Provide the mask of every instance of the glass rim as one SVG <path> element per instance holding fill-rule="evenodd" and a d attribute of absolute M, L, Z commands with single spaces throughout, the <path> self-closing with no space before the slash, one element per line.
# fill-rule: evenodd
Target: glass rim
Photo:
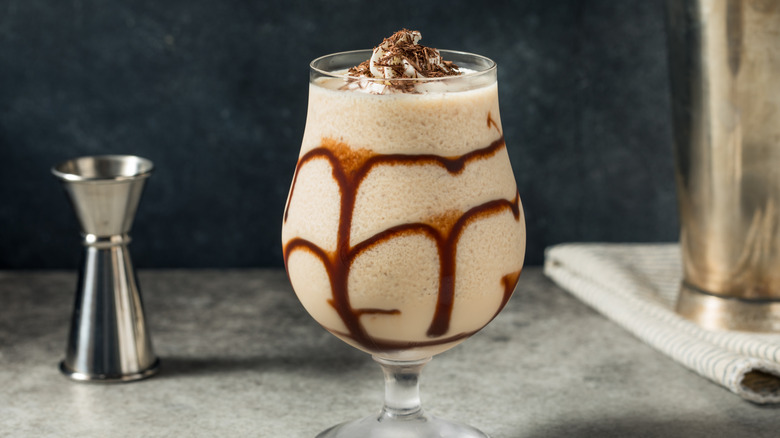
<path fill-rule="evenodd" d="M 337 56 L 355 55 L 364 52 L 369 55 L 365 58 L 369 60 L 374 49 L 357 49 L 332 53 L 320 56 L 316 58 L 309 63 L 310 71 L 316 73 L 325 77 L 347 79 L 351 79 L 363 81 L 379 81 L 384 82 L 388 80 L 404 82 L 428 82 L 449 81 L 470 78 L 474 78 L 493 73 L 497 70 L 497 63 L 493 60 L 485 56 L 469 52 L 445 49 L 437 49 L 445 60 L 453 61 L 445 56 L 445 54 L 455 55 L 457 57 L 470 57 L 487 63 L 487 68 L 473 71 L 458 75 L 434 77 L 422 77 L 412 78 L 408 77 L 388 78 L 383 78 L 359 76 L 353 76 L 346 74 L 339 74 L 317 67 L 317 64 L 328 58 L 333 58 Z"/>

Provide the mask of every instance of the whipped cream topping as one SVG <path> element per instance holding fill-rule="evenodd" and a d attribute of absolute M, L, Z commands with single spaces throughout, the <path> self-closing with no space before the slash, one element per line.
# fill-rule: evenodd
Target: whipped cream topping
<path fill-rule="evenodd" d="M 401 31 L 397 33 L 397 41 L 393 42 L 392 39 L 386 39 L 378 46 L 374 48 L 373 53 L 369 61 L 369 70 L 374 77 L 381 78 L 395 78 L 400 76 L 414 78 L 421 76 L 412 64 L 405 58 L 394 53 L 391 49 L 399 43 L 417 45 L 421 38 L 421 33 L 418 31 Z M 401 69 L 393 68 L 400 65 Z"/>
<path fill-rule="evenodd" d="M 418 44 L 422 37 L 420 32 L 403 29 L 384 39 L 380 45 L 374 48 L 371 58 L 352 68 L 347 72 L 351 76 L 388 79 L 407 78 L 429 78 L 458 75 L 462 73 L 453 62 L 443 60 L 438 50 Z"/>

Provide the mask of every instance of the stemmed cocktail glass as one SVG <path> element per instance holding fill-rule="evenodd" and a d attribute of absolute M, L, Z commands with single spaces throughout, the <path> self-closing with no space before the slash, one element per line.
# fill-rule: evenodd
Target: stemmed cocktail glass
<path fill-rule="evenodd" d="M 282 236 L 286 269 L 296 294 L 306 309 L 323 327 L 347 343 L 372 355 L 385 371 L 385 404 L 380 414 L 338 425 L 319 435 L 323 437 L 485 437 L 483 433 L 471 427 L 429 416 L 421 410 L 418 387 L 419 372 L 432 356 L 453 347 L 481 329 L 495 317 L 509 300 L 521 271 L 525 248 L 525 228 L 523 212 L 505 145 L 499 113 L 495 62 L 479 55 L 442 50 L 441 56 L 458 64 L 464 74 L 449 77 L 383 79 L 347 77 L 345 70 L 372 56 L 370 49 L 323 56 L 311 62 L 308 116 L 303 141 L 284 216 Z"/>

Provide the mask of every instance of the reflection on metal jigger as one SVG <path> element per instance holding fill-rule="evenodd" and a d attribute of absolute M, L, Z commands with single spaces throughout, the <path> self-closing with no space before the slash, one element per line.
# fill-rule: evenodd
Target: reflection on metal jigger
<path fill-rule="evenodd" d="M 127 245 L 130 241 L 129 233 L 144 186 L 154 167 L 151 161 L 136 156 L 107 155 L 76 158 L 54 166 L 51 171 L 62 183 L 78 218 L 84 237 L 84 249 L 65 360 L 60 365 L 60 370 L 73 380 L 100 382 L 124 382 L 146 378 L 156 373 L 159 363 L 153 351 L 150 336 L 146 326 L 141 298 Z"/>
<path fill-rule="evenodd" d="M 681 226 L 680 242 L 684 272 L 684 278 L 677 304 L 677 312 L 706 328 L 718 329 L 780 332 L 780 124 L 777 119 L 780 114 L 780 2 L 748 0 L 667 0 L 667 27 L 675 143 L 677 192 Z"/>

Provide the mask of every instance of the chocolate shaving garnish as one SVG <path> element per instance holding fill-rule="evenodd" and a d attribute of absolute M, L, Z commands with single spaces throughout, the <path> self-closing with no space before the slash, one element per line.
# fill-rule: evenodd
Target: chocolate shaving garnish
<path fill-rule="evenodd" d="M 358 76 L 369 77 L 371 76 L 370 69 L 370 64 L 369 60 L 366 60 L 357 66 L 351 67 L 348 71 L 349 76 Z"/>
<path fill-rule="evenodd" d="M 384 39 L 380 45 L 374 48 L 374 52 L 371 59 L 349 69 L 348 73 L 350 83 L 364 89 L 371 87 L 370 92 L 381 93 L 387 87 L 406 92 L 415 92 L 414 82 L 407 79 L 420 78 L 435 78 L 460 75 L 459 67 L 451 61 L 443 60 L 438 50 L 417 43 L 421 37 L 419 32 L 403 29 Z M 361 81 L 360 78 L 380 79 L 385 81 Z"/>

